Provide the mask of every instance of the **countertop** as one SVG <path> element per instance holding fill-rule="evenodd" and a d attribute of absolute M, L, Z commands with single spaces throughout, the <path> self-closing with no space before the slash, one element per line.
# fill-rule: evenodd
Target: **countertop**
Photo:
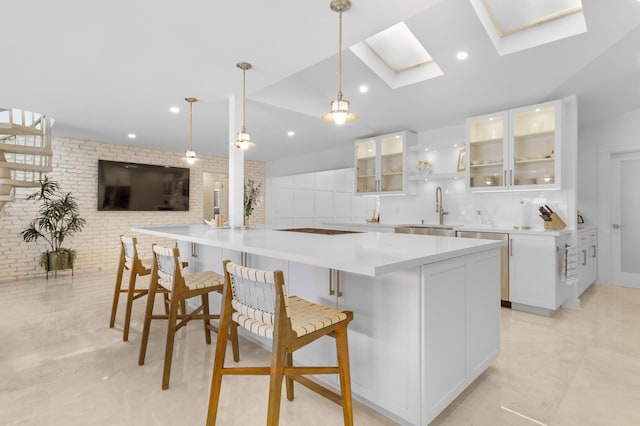
<path fill-rule="evenodd" d="M 371 232 L 336 235 L 323 235 L 281 231 L 276 227 L 257 227 L 249 229 L 236 229 L 214 228 L 206 224 L 183 224 L 133 227 L 132 231 L 151 235 L 196 243 L 322 267 L 368 276 L 374 276 L 440 261 L 476 252 L 498 248 L 504 245 L 502 241 Z"/>

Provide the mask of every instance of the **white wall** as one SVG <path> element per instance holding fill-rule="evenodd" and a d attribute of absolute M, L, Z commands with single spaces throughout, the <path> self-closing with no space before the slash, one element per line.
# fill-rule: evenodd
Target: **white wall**
<path fill-rule="evenodd" d="M 52 140 L 53 156 L 53 172 L 48 175 L 59 182 L 63 191 L 72 193 L 78 200 L 81 216 L 88 220 L 84 230 L 63 244 L 78 251 L 75 270 L 91 270 L 104 269 L 110 272 L 116 268 L 119 254 L 119 234 L 132 235 L 131 226 L 177 223 L 192 223 L 202 220 L 203 210 L 203 172 L 228 173 L 228 159 L 223 157 L 199 156 L 199 161 L 191 167 L 190 182 L 190 211 L 178 212 L 167 211 L 150 212 L 97 211 L 97 169 L 98 159 L 184 167 L 182 153 L 152 149 L 143 149 L 138 147 L 56 137 Z M 43 270 L 38 264 L 39 254 L 47 248 L 44 243 L 25 243 L 19 233 L 31 220 L 37 210 L 37 205 L 24 199 L 33 192 L 32 188 L 16 189 L 16 201 L 8 203 L 0 213 L 0 281 L 43 275 Z M 264 182 L 264 162 L 246 161 L 245 174 L 259 182 Z M 152 242 L 161 242 L 158 238 L 145 235 L 137 235 L 141 254 L 149 256 Z M 252 220 L 256 223 L 264 223 L 264 205 L 255 210 Z"/>
<path fill-rule="evenodd" d="M 578 154 L 579 165 L 578 170 L 578 208 L 583 215 L 586 223 L 598 225 L 598 244 L 599 248 L 598 277 L 598 284 L 611 284 L 611 224 L 609 219 L 610 209 L 610 176 L 600 175 L 608 169 L 609 153 L 618 150 L 640 149 L 640 110 L 635 110 L 612 119 L 583 126 L 579 130 L 580 140 Z"/>

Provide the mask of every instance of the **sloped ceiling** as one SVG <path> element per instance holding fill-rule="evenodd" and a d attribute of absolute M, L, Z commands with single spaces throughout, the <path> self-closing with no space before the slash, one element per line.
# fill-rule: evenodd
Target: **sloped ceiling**
<path fill-rule="evenodd" d="M 188 147 L 188 106 L 184 98 L 192 95 L 201 101 L 194 105 L 194 149 L 201 154 L 228 155 L 228 96 L 241 94 L 242 74 L 234 65 L 240 61 L 252 62 L 254 68 L 247 72 L 247 126 L 258 146 L 246 154 L 247 159 L 268 160 L 329 149 L 351 143 L 355 138 L 403 129 L 421 131 L 464 123 L 465 117 L 578 94 L 580 122 L 590 122 L 640 108 L 640 1 L 583 0 L 587 33 L 506 56 L 498 56 L 468 0 L 406 0 L 395 2 L 380 0 L 353 0 L 351 10 L 344 15 L 344 94 L 361 120 L 341 127 L 322 122 L 321 117 L 337 94 L 337 15 L 329 9 L 329 0 L 298 1 L 294 0 L 239 0 L 223 3 L 200 0 L 181 2 L 134 0 L 95 2 L 32 0 L 2 5 L 4 40 L 0 65 L 0 107 L 16 107 L 44 113 L 56 118 L 54 135 L 182 151 Z M 390 88 L 346 48 L 400 21 L 405 21 L 446 75 L 396 90 Z M 465 63 L 454 58 L 459 49 L 470 52 Z M 367 95 L 357 92 L 361 83 L 370 86 Z M 177 116 L 168 112 L 170 105 L 183 109 Z M 126 137 L 130 131 L 139 135 L 134 141 Z M 295 138 L 286 136 L 288 129 L 296 132 Z"/>

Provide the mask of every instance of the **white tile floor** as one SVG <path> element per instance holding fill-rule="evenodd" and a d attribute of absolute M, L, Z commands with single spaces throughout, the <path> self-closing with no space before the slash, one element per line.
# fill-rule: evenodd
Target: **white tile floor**
<path fill-rule="evenodd" d="M 201 325 L 193 322 L 176 341 L 170 389 L 163 392 L 160 387 L 165 329 L 162 320 L 152 326 L 146 364 L 138 367 L 137 362 L 144 299 L 136 302 L 129 343 L 121 342 L 123 312 L 119 311 L 115 329 L 108 329 L 114 272 L 78 273 L 73 279 L 65 272 L 56 279 L 38 279 L 0 284 L 0 425 L 201 425 L 205 422 L 214 345 L 205 345 Z M 556 316 L 549 318 L 502 309 L 502 353 L 499 359 L 466 391 L 434 421 L 432 425 L 516 426 L 520 425 L 587 426 L 640 426 L 640 290 L 599 286 L 590 288 L 582 298 L 583 308 L 579 310 L 562 309 Z M 265 423 L 268 382 L 264 377 L 226 377 L 224 381 L 218 425 L 257 425 Z M 281 425 L 342 425 L 341 408 L 298 385 L 294 402 L 282 402 Z M 248 365 L 267 362 L 269 353 L 243 338 L 241 342 L 241 360 Z M 390 425 L 395 423 L 356 402 L 355 420 L 357 425 Z"/>

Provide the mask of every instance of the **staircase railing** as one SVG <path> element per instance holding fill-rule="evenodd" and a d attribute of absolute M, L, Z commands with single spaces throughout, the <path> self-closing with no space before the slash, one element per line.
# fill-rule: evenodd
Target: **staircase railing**
<path fill-rule="evenodd" d="M 20 187 L 37 187 L 44 174 L 52 171 L 51 127 L 54 120 L 44 115 L 24 110 L 0 108 L 0 211 L 7 202 L 14 201 L 15 197 L 15 188 Z"/>

